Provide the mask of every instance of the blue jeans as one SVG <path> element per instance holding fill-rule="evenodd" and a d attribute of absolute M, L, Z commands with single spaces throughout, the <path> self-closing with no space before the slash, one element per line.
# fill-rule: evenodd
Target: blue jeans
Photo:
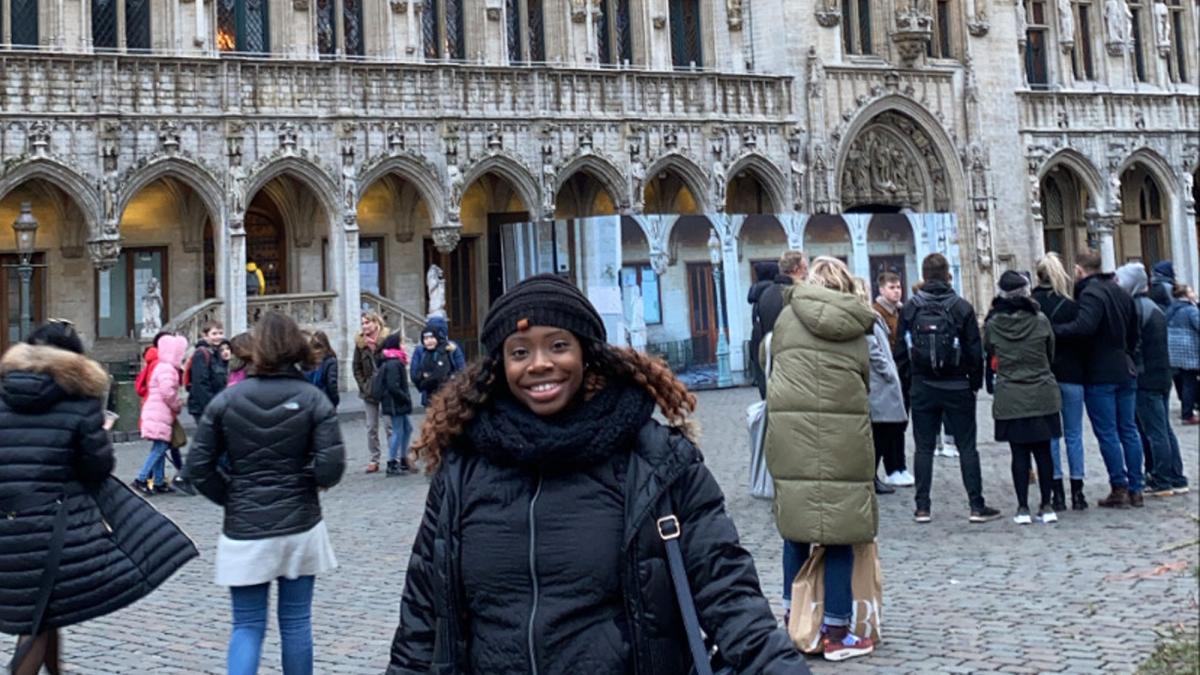
<path fill-rule="evenodd" d="M 395 461 L 402 450 L 407 454 L 407 450 L 412 432 L 412 428 L 410 418 L 406 415 L 391 415 L 391 437 L 389 442 L 388 461 Z"/>
<path fill-rule="evenodd" d="M 1110 487 L 1125 488 L 1132 492 L 1141 492 L 1143 488 L 1143 476 L 1142 472 L 1143 454 L 1142 446 L 1136 423 L 1136 378 L 1130 378 L 1126 383 L 1086 385 L 1085 390 L 1085 406 L 1109 476 Z"/>
<path fill-rule="evenodd" d="M 169 449 L 169 441 L 155 440 L 152 443 L 149 454 L 144 464 L 137 477 L 138 480 L 145 482 L 153 473 L 153 479 L 156 486 L 165 484 L 165 463 L 166 455 Z"/>
<path fill-rule="evenodd" d="M 1070 479 L 1081 480 L 1085 478 L 1084 460 L 1083 421 L 1085 386 L 1074 383 L 1059 383 L 1062 402 L 1061 415 Z M 1051 453 L 1054 470 L 1053 478 L 1058 480 L 1063 478 L 1060 450 L 1060 439 L 1054 437 L 1051 441 Z"/>
<path fill-rule="evenodd" d="M 1187 486 L 1187 481 L 1183 474 L 1183 465 L 1178 442 L 1170 423 L 1170 389 L 1161 391 L 1137 390 L 1137 417 L 1150 445 L 1151 455 L 1153 462 L 1153 481 L 1158 488 L 1179 488 Z"/>
<path fill-rule="evenodd" d="M 854 561 L 853 548 L 847 545 L 825 546 L 824 569 L 824 624 L 832 626 L 849 626 L 852 615 L 853 601 L 851 585 Z M 783 553 L 783 565 L 784 575 L 783 598 L 790 608 L 792 583 L 809 556 L 810 548 L 808 544 L 784 540 Z"/>
<path fill-rule="evenodd" d="M 282 670 L 285 675 L 311 675 L 313 671 L 313 650 L 311 616 L 314 576 L 305 576 L 297 579 L 279 578 L 277 615 L 281 638 Z M 231 587 L 233 624 L 227 660 L 228 675 L 252 675 L 257 673 L 266 626 L 270 583 Z"/>

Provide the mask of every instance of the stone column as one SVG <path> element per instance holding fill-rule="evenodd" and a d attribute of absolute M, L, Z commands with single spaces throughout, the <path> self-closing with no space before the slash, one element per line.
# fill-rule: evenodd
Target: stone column
<path fill-rule="evenodd" d="M 1121 217 L 1120 213 L 1108 214 L 1100 214 L 1090 211 L 1087 215 L 1088 229 L 1097 239 L 1102 259 L 1102 269 L 1107 272 L 1113 272 L 1117 266 L 1115 254 L 1114 233 L 1120 222 Z"/>
<path fill-rule="evenodd" d="M 214 245 L 218 297 L 223 297 L 225 304 L 225 324 L 228 335 L 235 335 L 248 330 L 246 280 L 245 271 L 247 256 L 246 233 L 240 220 L 221 224 L 217 229 Z"/>
<path fill-rule="evenodd" d="M 842 216 L 849 230 L 852 252 L 849 267 L 853 275 L 868 280 L 870 276 L 870 268 L 868 242 L 868 230 L 871 214 L 849 214 Z"/>
<path fill-rule="evenodd" d="M 359 271 L 359 230 L 355 214 L 347 213 L 332 228 L 329 253 L 330 261 L 337 261 L 338 265 L 328 265 L 334 271 L 330 280 L 334 290 L 338 295 L 334 302 L 334 323 L 336 327 L 335 347 L 340 353 L 341 381 L 339 385 L 344 389 L 352 384 L 350 377 L 353 348 L 353 338 L 358 328 L 362 311 Z"/>

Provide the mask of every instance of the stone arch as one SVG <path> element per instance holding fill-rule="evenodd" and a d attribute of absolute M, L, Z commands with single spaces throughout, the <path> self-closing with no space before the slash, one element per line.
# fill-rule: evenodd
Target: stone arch
<path fill-rule="evenodd" d="M 223 213 L 224 193 L 219 183 L 211 173 L 196 163 L 177 157 L 169 157 L 154 161 L 134 171 L 127 179 L 117 201 L 116 213 L 119 220 L 130 200 L 148 185 L 162 178 L 174 178 L 196 192 L 201 198 L 213 221 L 217 222 Z"/>
<path fill-rule="evenodd" d="M 1117 168 L 1110 180 L 1119 191 L 1114 201 L 1115 209 L 1120 216 L 1114 239 L 1118 264 L 1131 257 L 1135 244 L 1138 256 L 1147 268 L 1161 260 L 1175 258 L 1177 254 L 1195 246 L 1190 244 L 1177 214 L 1179 194 L 1176 175 L 1167 162 L 1153 149 L 1142 146 L 1129 155 Z M 1143 185 L 1137 184 L 1140 177 Z"/>
<path fill-rule="evenodd" d="M 947 212 L 958 210 L 956 205 L 966 204 L 966 192 L 963 176 L 956 157 L 955 145 L 941 122 L 922 105 L 904 96 L 893 95 L 882 98 L 865 107 L 845 128 L 835 162 L 837 169 L 835 181 L 842 204 L 846 203 L 845 179 L 852 150 L 867 131 L 880 130 L 891 135 L 885 139 L 903 141 L 901 146 L 890 148 L 906 153 L 911 168 L 920 173 L 904 178 L 925 178 L 924 190 L 928 199 L 927 210 Z M 884 203 L 896 205 L 897 198 Z M 910 188 L 910 196 L 916 191 Z"/>
<path fill-rule="evenodd" d="M 783 174 L 777 166 L 766 157 L 758 153 L 749 153 L 736 160 L 728 171 L 729 183 L 733 183 L 741 173 L 745 172 L 753 175 L 764 190 L 770 202 L 770 207 L 763 213 L 780 213 L 786 210 L 785 206 L 788 204 L 787 191 L 787 182 Z"/>
<path fill-rule="evenodd" d="M 696 205 L 696 210 L 701 214 L 712 212 L 707 173 L 693 160 L 678 152 L 671 152 L 656 159 L 647 170 L 644 191 L 650 186 L 659 175 L 668 172 L 675 172 L 691 194 Z M 644 195 L 634 195 L 644 202 Z"/>
<path fill-rule="evenodd" d="M 339 220 L 337 216 L 339 212 L 338 182 L 316 164 L 300 157 L 290 156 L 275 160 L 260 168 L 249 180 L 241 201 L 248 205 L 255 195 L 274 179 L 285 175 L 293 177 L 310 189 L 324 207 L 331 225 Z"/>
<path fill-rule="evenodd" d="M 1143 165 L 1159 184 L 1161 189 L 1166 192 L 1167 200 L 1172 203 L 1177 193 L 1175 173 L 1168 162 L 1156 151 L 1144 146 L 1135 150 L 1121 163 L 1115 174 L 1119 177 L 1130 168 L 1138 164 Z"/>
<path fill-rule="evenodd" d="M 554 184 L 555 196 L 576 173 L 583 172 L 596 180 L 611 197 L 618 212 L 627 212 L 631 202 L 628 190 L 626 178 L 614 164 L 608 160 L 593 153 L 579 155 L 572 159 L 558 172 Z"/>
<path fill-rule="evenodd" d="M 415 157 L 401 155 L 387 158 L 367 168 L 361 175 L 357 188 L 356 202 L 361 200 L 368 189 L 378 180 L 390 174 L 394 174 L 413 185 L 424 201 L 434 223 L 445 222 L 445 198 L 441 180 L 428 164 Z"/>
<path fill-rule="evenodd" d="M 98 220 L 102 211 L 101 200 L 95 188 L 80 174 L 65 164 L 46 158 L 35 158 L 22 163 L 9 170 L 0 180 L 0 199 L 6 197 L 13 189 L 30 180 L 41 179 L 58 187 L 78 204 L 83 215 L 89 232 L 94 236 L 98 234 Z"/>
<path fill-rule="evenodd" d="M 1064 148 L 1050 156 L 1042 165 L 1038 173 L 1039 182 L 1045 179 L 1049 172 L 1060 165 L 1069 168 L 1077 179 L 1082 181 L 1089 194 L 1089 199 L 1093 208 L 1098 208 L 1100 196 L 1104 194 L 1105 182 L 1093 163 L 1085 156 L 1076 150 L 1069 148 Z"/>
<path fill-rule="evenodd" d="M 542 203 L 539 199 L 540 190 L 530 171 L 521 163 L 515 159 L 506 155 L 490 155 L 469 166 L 462 179 L 462 193 L 451 197 L 460 201 L 462 196 L 479 178 L 489 173 L 495 174 L 509 183 L 514 189 L 530 214 L 535 215 L 541 207 Z M 457 211 L 461 204 L 455 203 L 450 207 Z"/>

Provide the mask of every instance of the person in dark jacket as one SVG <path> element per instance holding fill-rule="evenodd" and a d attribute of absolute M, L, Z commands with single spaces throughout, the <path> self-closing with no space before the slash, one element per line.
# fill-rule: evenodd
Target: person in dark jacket
<path fill-rule="evenodd" d="M 1063 433 L 1062 444 L 1057 437 L 1051 439 L 1051 456 L 1054 468 L 1053 505 L 1056 512 L 1066 509 L 1060 446 L 1065 445 L 1068 465 L 1073 510 L 1087 510 L 1088 504 L 1084 491 L 1085 470 L 1083 428 L 1085 367 L 1088 356 L 1088 341 L 1070 338 L 1056 338 L 1056 347 L 1052 364 L 1052 370 L 1059 388 L 1062 403 L 1061 414 Z M 1036 268 L 1037 287 L 1032 291 L 1032 296 L 1051 323 L 1072 321 L 1077 317 L 1078 307 L 1071 296 L 1073 283 L 1058 254 L 1050 252 L 1038 262 Z"/>
<path fill-rule="evenodd" d="M 1085 251 L 1078 256 L 1075 268 L 1077 281 L 1074 294 L 1078 305 L 1078 316 L 1072 321 L 1053 324 L 1056 338 L 1077 338 L 1089 341 L 1090 347 L 1085 374 L 1085 406 L 1109 476 L 1111 494 L 1097 503 L 1102 507 L 1119 508 L 1143 505 L 1143 450 L 1136 422 L 1136 371 L 1134 360 L 1140 332 L 1132 298 L 1116 284 L 1114 274 L 1101 272 L 1101 257 L 1097 251 Z"/>
<path fill-rule="evenodd" d="M 461 348 L 448 338 L 444 319 L 436 317 L 428 321 L 421 334 L 421 341 L 414 351 L 411 363 L 411 378 L 421 396 L 421 406 L 428 406 L 431 397 L 456 373 L 466 369 L 465 356 Z"/>
<path fill-rule="evenodd" d="M 373 311 L 362 314 L 360 331 L 356 337 L 352 363 L 352 371 L 364 404 L 369 460 L 365 473 L 377 473 L 380 468 L 381 447 L 379 437 L 381 418 L 379 402 L 371 396 L 371 383 L 379 362 L 379 350 L 382 343 L 390 333 L 381 316 Z"/>
<path fill-rule="evenodd" d="M 163 516 L 110 475 L 115 463 L 102 405 L 109 391 L 109 376 L 101 365 L 85 356 L 82 342 L 70 324 L 52 321 L 35 329 L 24 343 L 12 346 L 0 360 L 0 513 L 0 571 L 0 631 L 18 636 L 12 673 L 34 675 L 45 665 L 51 674 L 59 672 L 59 629 L 115 612 L 149 594 L 198 553 L 188 538 Z M 84 663 L 73 664 L 86 672 Z"/>
<path fill-rule="evenodd" d="M 776 320 L 786 306 L 784 299 L 784 291 L 791 285 L 804 281 L 807 275 L 808 267 L 807 259 L 802 251 L 788 250 L 782 254 L 778 265 L 779 271 L 772 284 L 763 287 L 752 307 L 752 337 L 757 331 L 758 343 L 751 345 L 751 354 L 754 355 L 759 372 L 764 372 L 764 376 L 757 384 L 761 398 L 766 399 L 767 376 L 763 370 L 765 362 L 759 363 L 760 345 L 765 336 L 773 331 Z"/>
<path fill-rule="evenodd" d="M 284 673 L 312 672 L 311 606 L 315 576 L 335 568 L 337 564 L 321 512 L 318 490 L 335 486 L 345 472 L 344 449 L 336 412 L 326 395 L 306 382 L 299 367 L 312 361 L 309 343 L 291 318 L 271 310 L 256 324 L 252 375 L 236 386 L 224 390 L 206 408 L 187 459 L 187 472 L 197 490 L 224 509 L 224 525 L 215 556 L 216 584 L 231 587 L 233 620 L 227 663 L 230 675 L 247 675 L 257 671 L 265 629 L 270 582 L 278 580 L 278 612 Z"/>
<path fill-rule="evenodd" d="M 316 331 L 311 335 L 310 345 L 313 349 L 317 366 L 305 371 L 305 375 L 308 380 L 324 392 L 336 410 L 340 402 L 339 389 L 339 370 L 337 356 L 330 342 L 328 335 L 323 331 Z"/>
<path fill-rule="evenodd" d="M 1032 523 L 1028 500 L 1031 457 L 1036 462 L 1041 501 L 1037 516 L 1044 525 L 1059 521 L 1053 502 L 1053 464 L 1050 453 L 1050 440 L 1061 436 L 1060 395 L 1051 367 L 1055 352 L 1053 329 L 1037 303 L 1031 299 L 1028 278 L 1009 269 L 999 279 L 999 295 L 995 298 L 985 323 L 983 340 L 990 371 L 996 363 L 993 408 L 996 441 L 1009 443 L 1012 454 L 1011 468 L 1018 509 L 1013 521 L 1020 525 Z"/>
<path fill-rule="evenodd" d="M 1175 272 L 1172 261 L 1164 260 L 1154 264 L 1152 277 L 1147 290 L 1149 298 L 1158 305 L 1163 312 L 1168 309 L 1172 301 L 1174 287 L 1176 283 Z"/>
<path fill-rule="evenodd" d="M 225 341 L 223 323 L 214 320 L 208 322 L 203 326 L 200 339 L 197 343 L 188 364 L 187 405 L 188 411 L 198 423 L 205 407 L 226 385 L 228 374 L 228 362 L 221 359 L 218 352 L 221 343 Z"/>
<path fill-rule="evenodd" d="M 755 310 L 760 297 L 765 290 L 773 285 L 779 275 L 779 267 L 778 262 L 773 261 L 755 262 L 753 266 L 756 280 L 749 290 L 747 296 L 747 303 L 751 305 L 752 330 L 749 344 L 750 354 L 757 355 L 765 333 Z M 761 392 L 765 391 L 765 374 L 756 356 L 750 360 L 752 380 Z"/>
<path fill-rule="evenodd" d="M 403 350 L 399 335 L 393 334 L 384 339 L 380 353 L 381 359 L 374 378 L 372 396 L 380 403 L 381 413 L 391 419 L 391 433 L 386 471 L 387 476 L 400 475 L 410 470 L 407 455 L 412 428 L 409 416 L 412 411 L 411 397 L 409 387 L 407 354 Z"/>
<path fill-rule="evenodd" d="M 661 675 L 687 672 L 693 663 L 667 565 L 664 532 L 675 526 L 702 629 L 717 645 L 720 657 L 738 673 L 775 674 L 809 672 L 785 633 L 778 629 L 759 585 L 751 556 L 741 545 L 718 486 L 686 432 L 696 400 L 659 359 L 607 344 L 603 321 L 586 297 L 569 282 L 552 275 L 537 275 L 519 283 L 492 304 L 481 331 L 484 355 L 434 399 L 414 451 L 433 477 L 409 564 L 388 674 L 447 673 L 619 673 Z M 656 405 L 670 427 L 653 419 Z"/>
<path fill-rule="evenodd" d="M 1137 380 L 1136 416 L 1144 447 L 1146 459 L 1146 494 L 1162 497 L 1186 493 L 1188 488 L 1178 441 L 1171 427 L 1169 406 L 1172 378 L 1167 338 L 1167 325 L 1164 313 L 1150 297 L 1145 269 L 1141 263 L 1130 263 L 1118 268 L 1116 275 L 1119 286 L 1133 297 L 1140 331 L 1139 349 L 1136 354 Z"/>
<path fill-rule="evenodd" d="M 1185 285 L 1177 285 L 1173 292 L 1173 301 L 1166 313 L 1168 328 L 1168 345 L 1171 364 L 1175 372 L 1174 379 L 1181 405 L 1180 414 L 1184 425 L 1200 424 L 1200 417 L 1196 416 L 1197 405 L 1200 401 L 1200 312 L 1190 288 Z"/>
<path fill-rule="evenodd" d="M 901 310 L 899 333 L 908 353 L 907 361 L 911 372 L 911 413 L 916 451 L 914 464 L 916 472 L 915 519 L 919 524 L 931 521 L 931 491 L 934 448 L 943 420 L 960 453 L 960 471 L 969 502 L 971 523 L 983 523 L 998 518 L 1001 512 L 987 505 L 983 493 L 979 457 L 976 445 L 976 393 L 983 385 L 983 358 L 980 332 L 974 309 L 969 302 L 957 295 L 952 286 L 949 262 L 940 253 L 932 253 L 922 261 L 922 287 Z"/>

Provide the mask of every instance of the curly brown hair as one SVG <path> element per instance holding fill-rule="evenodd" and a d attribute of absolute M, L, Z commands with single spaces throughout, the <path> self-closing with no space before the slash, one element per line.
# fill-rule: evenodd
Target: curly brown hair
<path fill-rule="evenodd" d="M 613 382 L 624 382 L 642 387 L 649 393 L 669 425 L 680 429 L 689 439 L 694 440 L 697 432 L 695 424 L 689 417 L 696 407 L 696 398 L 661 359 L 627 348 L 620 348 L 601 343 L 583 342 L 586 370 L 583 388 L 585 400 Z M 464 370 L 459 372 L 431 398 L 419 436 L 413 446 L 411 459 L 424 462 L 427 473 L 433 473 L 440 465 L 443 453 L 466 428 L 480 407 L 505 387 L 502 359 L 487 356 L 474 361 Z"/>

